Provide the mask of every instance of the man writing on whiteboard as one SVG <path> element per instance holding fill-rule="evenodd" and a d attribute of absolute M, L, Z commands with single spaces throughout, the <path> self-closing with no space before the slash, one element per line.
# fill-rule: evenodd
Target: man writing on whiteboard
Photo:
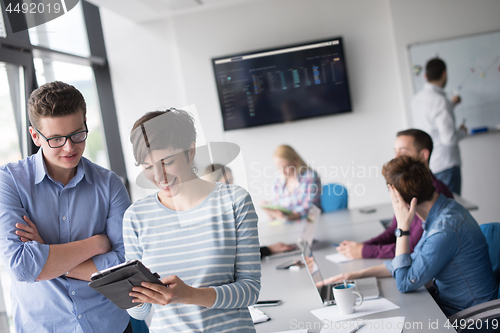
<path fill-rule="evenodd" d="M 416 94 L 411 103 L 411 108 L 414 126 L 428 133 L 432 138 L 434 145 L 434 150 L 430 162 L 430 167 L 436 178 L 443 182 L 454 193 L 461 194 L 461 171 L 460 167 L 461 163 L 458 141 L 467 135 L 467 129 L 463 123 L 458 130 L 456 127 L 453 111 L 454 107 L 461 102 L 460 96 L 456 95 L 452 97 L 451 101 L 447 99 L 444 90 L 447 80 L 447 74 L 445 62 L 437 57 L 427 62 L 425 75 L 427 80 L 421 91 Z"/>

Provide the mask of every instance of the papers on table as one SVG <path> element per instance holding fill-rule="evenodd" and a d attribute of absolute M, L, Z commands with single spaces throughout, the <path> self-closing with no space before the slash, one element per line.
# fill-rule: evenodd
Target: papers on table
<path fill-rule="evenodd" d="M 384 298 L 379 298 L 372 300 L 366 301 L 357 308 L 354 313 L 350 314 L 342 314 L 336 305 L 324 307 L 311 311 L 311 313 L 317 317 L 321 321 L 326 321 L 330 322 L 343 321 L 351 319 L 366 316 L 375 313 L 397 309 L 400 307 L 395 304 Z"/>
<path fill-rule="evenodd" d="M 331 325 L 333 327 L 327 328 L 321 330 L 320 333 L 349 333 L 355 328 L 363 324 L 366 325 L 358 330 L 359 333 L 401 333 L 405 323 L 405 317 L 401 316 L 402 317 L 394 317 L 384 318 L 369 320 L 365 320 L 361 319 L 344 322 L 337 322 Z"/>
<path fill-rule="evenodd" d="M 249 306 L 248 308 L 254 324 L 260 323 L 263 322 L 270 320 L 270 318 L 262 311 L 252 306 Z"/>
<path fill-rule="evenodd" d="M 334 262 L 335 263 L 340 263 L 350 261 L 354 259 L 350 259 L 339 253 L 335 253 L 333 254 L 327 255 L 325 258 L 330 261 Z"/>

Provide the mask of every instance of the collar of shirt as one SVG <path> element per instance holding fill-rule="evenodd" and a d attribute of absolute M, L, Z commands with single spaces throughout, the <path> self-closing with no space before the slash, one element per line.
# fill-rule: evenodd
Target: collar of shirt
<path fill-rule="evenodd" d="M 426 220 L 422 222 L 422 228 L 426 231 L 430 229 L 437 216 L 439 215 L 442 210 L 446 205 L 448 201 L 446 197 L 442 194 L 439 194 L 439 197 L 431 208 L 428 215 Z"/>
<path fill-rule="evenodd" d="M 41 146 L 35 157 L 35 185 L 40 183 L 45 177 L 45 176 L 53 182 L 59 184 L 61 183 L 54 180 L 48 175 L 44 159 L 43 158 L 43 152 Z M 84 178 L 89 184 L 92 184 L 92 180 L 90 175 L 91 174 L 87 172 L 85 164 L 84 157 L 82 156 L 77 167 L 77 171 L 75 175 L 71 180 L 65 187 L 70 188 L 76 186 Z"/>
<path fill-rule="evenodd" d="M 446 95 L 444 89 L 432 83 L 428 82 L 427 81 L 424 85 L 424 89 L 431 90 L 444 96 Z"/>

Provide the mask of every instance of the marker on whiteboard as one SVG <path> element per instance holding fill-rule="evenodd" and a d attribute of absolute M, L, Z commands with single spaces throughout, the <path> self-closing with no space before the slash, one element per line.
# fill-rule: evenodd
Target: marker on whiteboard
<path fill-rule="evenodd" d="M 488 131 L 488 127 L 478 127 L 476 128 L 472 128 L 470 131 L 470 133 L 471 135 L 479 133 L 486 132 Z"/>

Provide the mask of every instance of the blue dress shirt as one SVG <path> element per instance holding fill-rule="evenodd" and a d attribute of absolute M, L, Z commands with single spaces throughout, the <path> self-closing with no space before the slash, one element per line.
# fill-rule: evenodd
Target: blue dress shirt
<path fill-rule="evenodd" d="M 126 311 L 121 310 L 103 296 L 89 287 L 88 282 L 64 277 L 60 277 L 45 281 L 35 282 L 46 262 L 49 252 L 49 244 L 62 244 L 85 239 L 98 234 L 108 235 L 112 248 L 110 252 L 92 258 L 97 269 L 101 270 L 124 261 L 124 250 L 122 232 L 122 220 L 124 212 L 131 204 L 124 185 L 116 174 L 92 163 L 83 157 L 78 165 L 76 174 L 66 186 L 54 180 L 47 173 L 41 148 L 38 153 L 23 160 L 0 167 L 0 252 L 2 263 L 12 277 L 12 311 L 17 332 L 65 332 L 85 333 L 92 332 L 123 332 L 130 320 Z M 41 244 L 34 241 L 23 243 L 15 233 L 15 223 L 25 223 L 22 218 L 26 214 L 36 225 L 40 235 L 46 244 Z"/>
<path fill-rule="evenodd" d="M 422 225 L 424 232 L 413 253 L 399 255 L 392 260 L 385 262 L 387 268 L 396 279 L 398 288 L 402 292 L 409 292 L 419 288 L 435 278 L 434 283 L 437 290 L 435 297 L 438 304 L 446 315 L 449 316 L 468 307 L 488 301 L 496 298 L 498 286 L 494 277 L 488 251 L 486 240 L 477 223 L 467 210 L 455 201 L 440 194 Z"/>

